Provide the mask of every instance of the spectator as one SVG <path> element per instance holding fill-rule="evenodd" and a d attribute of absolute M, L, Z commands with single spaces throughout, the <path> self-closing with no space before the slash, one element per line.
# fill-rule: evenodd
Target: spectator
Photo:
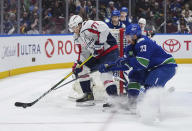
<path fill-rule="evenodd" d="M 3 31 L 5 34 L 9 34 L 7 33 L 11 30 L 12 26 L 11 22 L 9 20 L 9 14 L 7 12 L 4 16 L 4 21 L 3 25 L 4 29 L 3 27 Z"/>
<path fill-rule="evenodd" d="M 27 34 L 39 34 L 39 31 L 37 30 L 38 26 L 37 28 L 38 24 L 38 20 L 36 12 L 34 15 L 34 21 L 31 25 L 31 28 L 28 32 L 27 30 Z"/>
<path fill-rule="evenodd" d="M 109 2 L 109 7 L 107 7 L 106 12 L 106 16 L 107 18 L 111 18 L 111 14 L 113 10 L 117 10 L 114 5 L 114 2 L 112 1 Z"/>
<path fill-rule="evenodd" d="M 185 17 L 185 12 L 188 11 L 189 12 L 189 16 L 192 16 L 192 10 L 189 9 L 189 4 L 185 4 L 185 6 L 183 10 L 182 11 L 182 16 Z"/>
<path fill-rule="evenodd" d="M 23 34 L 24 34 L 29 30 L 30 26 L 31 23 L 29 19 L 28 14 L 26 11 L 24 11 L 22 17 L 21 15 L 20 24 L 20 33 Z"/>
<path fill-rule="evenodd" d="M 171 0 L 170 7 L 169 7 L 171 11 L 172 12 L 177 13 L 181 12 L 182 8 L 181 7 L 180 1 L 178 0 Z"/>
<path fill-rule="evenodd" d="M 38 14 L 36 13 L 34 13 L 31 20 L 32 22 L 30 26 L 30 30 L 26 33 L 29 34 L 31 33 L 32 34 L 39 34 L 38 29 L 38 23 L 39 19 L 38 18 Z"/>
<path fill-rule="evenodd" d="M 183 34 L 189 33 L 189 31 L 186 26 L 185 24 L 181 24 L 180 27 L 180 31 L 177 33 L 185 33 Z"/>
<path fill-rule="evenodd" d="M 99 11 L 99 19 L 103 21 L 105 21 L 107 19 L 106 14 L 107 14 L 106 11 L 106 7 L 103 5 L 101 5 Z"/>
<path fill-rule="evenodd" d="M 76 6 L 74 0 L 69 0 L 69 13 L 71 13 L 75 14 L 76 8 Z"/>
<path fill-rule="evenodd" d="M 9 20 L 11 25 L 11 29 L 9 30 L 8 35 L 12 34 L 16 34 L 17 32 L 17 26 L 16 15 L 13 13 L 9 13 Z"/>
<path fill-rule="evenodd" d="M 161 8 L 160 7 L 158 2 L 154 2 L 151 7 L 150 12 L 150 17 L 154 24 L 155 28 L 158 28 L 159 26 L 163 21 L 163 12 Z"/>
<path fill-rule="evenodd" d="M 176 26 L 174 25 L 172 20 L 167 20 L 166 29 L 166 33 L 176 33 L 178 31 Z M 163 31 L 162 30 L 162 32 L 163 32 Z"/>
<path fill-rule="evenodd" d="M 85 0 L 80 0 L 80 5 L 76 7 L 76 14 L 80 15 L 84 20 L 87 19 L 88 10 L 88 6 L 87 8 Z"/>
<path fill-rule="evenodd" d="M 184 18 L 182 17 L 179 22 L 178 27 L 178 32 L 182 33 L 186 32 L 186 34 L 188 32 L 189 34 L 190 30 L 190 29 L 186 22 Z M 186 30 L 187 30 L 188 31 L 186 31 Z"/>
<path fill-rule="evenodd" d="M 95 20 L 96 20 L 96 8 L 95 7 L 91 9 L 93 10 L 91 10 L 89 16 L 88 14 L 88 19 Z"/>
<path fill-rule="evenodd" d="M 192 16 L 189 15 L 189 10 L 187 10 L 186 9 L 184 18 L 187 23 L 187 24 L 191 24 L 192 22 Z"/>
<path fill-rule="evenodd" d="M 29 12 L 32 13 L 37 11 L 38 9 L 37 3 L 36 0 L 30 0 Z"/>
<path fill-rule="evenodd" d="M 65 16 L 65 7 L 64 2 L 60 2 L 57 0 L 55 2 L 54 8 L 51 10 L 52 12 L 53 17 L 58 18 L 64 18 Z"/>
<path fill-rule="evenodd" d="M 51 31 L 50 31 L 52 27 L 53 23 L 52 17 L 53 19 L 51 11 L 53 9 L 49 8 L 45 10 L 44 9 L 42 21 L 43 29 L 43 33 L 46 34 L 50 34 Z"/>
<path fill-rule="evenodd" d="M 120 11 L 120 20 L 126 27 L 130 25 L 131 24 L 131 20 L 128 16 L 128 8 L 126 7 L 122 7 Z"/>
<path fill-rule="evenodd" d="M 139 3 L 137 5 L 136 9 L 138 10 L 136 14 L 138 16 L 136 17 L 142 18 L 146 18 L 147 20 L 150 16 L 149 17 L 150 13 L 150 5 L 149 0 L 143 0 L 139 1 Z"/>
<path fill-rule="evenodd" d="M 87 6 L 88 10 L 87 13 L 88 19 L 90 19 L 94 20 L 96 17 L 96 8 L 92 6 L 92 4 L 90 0 L 87 1 Z"/>

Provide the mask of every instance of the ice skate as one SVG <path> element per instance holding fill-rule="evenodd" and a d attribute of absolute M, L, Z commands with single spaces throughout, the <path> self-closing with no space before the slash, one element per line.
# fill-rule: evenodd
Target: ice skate
<path fill-rule="evenodd" d="M 94 101 L 94 97 L 92 92 L 90 93 L 84 93 L 84 95 L 80 98 L 76 100 L 76 105 L 79 106 L 91 106 L 95 105 Z"/>

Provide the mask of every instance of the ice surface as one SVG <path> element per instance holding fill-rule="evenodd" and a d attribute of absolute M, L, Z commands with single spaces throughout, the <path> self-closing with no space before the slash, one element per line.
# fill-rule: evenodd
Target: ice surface
<path fill-rule="evenodd" d="M 139 117 L 135 115 L 131 115 L 125 112 L 115 112 L 117 113 L 103 112 L 102 109 L 102 103 L 97 103 L 96 106 L 90 107 L 76 107 L 75 102 L 68 100 L 68 95 L 71 89 L 72 85 L 70 84 L 50 93 L 33 106 L 25 109 L 13 106 L 16 101 L 25 102 L 30 102 L 34 100 L 40 96 L 69 73 L 72 69 L 65 69 L 45 71 L 30 73 L 7 78 L 0 80 L 0 131 L 116 131 L 118 130 L 125 131 L 123 130 L 138 131 L 192 131 L 192 87 L 191 83 L 192 77 L 192 65 L 179 65 L 179 67 L 176 76 L 172 80 L 167 83 L 166 87 L 175 87 L 175 91 L 171 93 L 166 96 L 162 105 L 161 106 L 161 118 L 160 122 L 153 124 L 147 124 L 141 121 Z M 67 79 L 71 80 L 72 78 Z"/>

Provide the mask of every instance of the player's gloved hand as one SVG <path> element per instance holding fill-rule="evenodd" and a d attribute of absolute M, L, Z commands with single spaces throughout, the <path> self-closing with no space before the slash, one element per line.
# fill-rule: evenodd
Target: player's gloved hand
<path fill-rule="evenodd" d="M 101 64 L 99 67 L 99 72 L 101 72 L 102 73 L 111 71 L 111 67 L 114 65 L 111 64 Z"/>
<path fill-rule="evenodd" d="M 81 67 L 80 66 L 81 62 L 80 61 L 76 61 L 78 62 L 75 62 L 72 68 L 72 71 L 77 77 L 79 73 L 82 72 L 83 68 Z"/>
<path fill-rule="evenodd" d="M 155 35 L 155 32 L 153 31 L 147 31 L 147 36 L 151 38 Z"/>
<path fill-rule="evenodd" d="M 129 59 L 124 57 L 120 57 L 115 61 L 116 67 L 117 69 L 124 70 L 129 70 L 130 68 L 128 60 Z"/>
<path fill-rule="evenodd" d="M 93 57 L 97 57 L 99 54 L 96 50 L 92 53 Z"/>
<path fill-rule="evenodd" d="M 121 67 L 122 66 L 126 63 L 127 59 L 123 57 L 119 57 L 116 61 L 115 64 L 116 62 L 117 67 Z"/>

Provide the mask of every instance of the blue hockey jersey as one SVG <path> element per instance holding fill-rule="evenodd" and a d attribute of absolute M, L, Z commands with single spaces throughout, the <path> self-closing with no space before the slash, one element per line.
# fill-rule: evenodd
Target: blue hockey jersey
<path fill-rule="evenodd" d="M 105 22 L 108 26 L 110 29 L 116 29 L 125 28 L 125 25 L 120 21 L 119 20 L 119 24 L 115 26 L 116 25 L 113 25 L 112 21 L 108 19 L 106 20 L 105 21 Z"/>
<path fill-rule="evenodd" d="M 121 21 L 126 27 L 130 25 L 131 23 L 131 21 L 128 16 L 127 16 L 125 21 Z"/>
<path fill-rule="evenodd" d="M 124 50 L 124 57 L 127 61 L 128 64 L 136 70 L 140 70 L 145 69 L 149 70 L 155 68 L 159 66 L 166 65 L 176 67 L 177 65 L 175 62 L 174 58 L 169 54 L 167 53 L 154 41 L 145 36 L 142 36 L 142 37 L 138 39 L 135 45 L 131 45 L 127 46 Z"/>

